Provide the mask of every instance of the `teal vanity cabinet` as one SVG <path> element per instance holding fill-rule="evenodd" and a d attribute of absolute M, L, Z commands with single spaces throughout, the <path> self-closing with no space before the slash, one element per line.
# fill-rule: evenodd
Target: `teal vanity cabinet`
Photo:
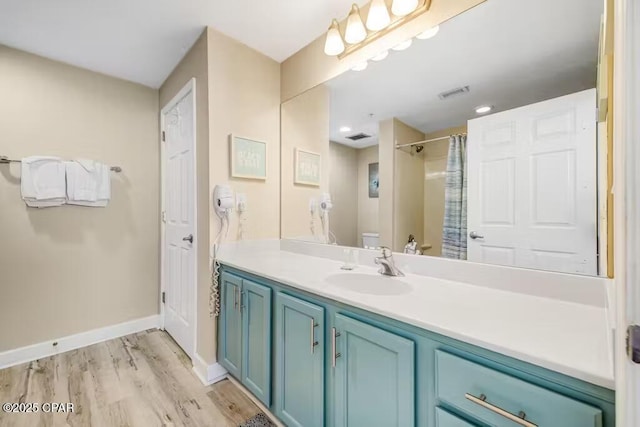
<path fill-rule="evenodd" d="M 286 426 L 307 427 L 518 427 L 615 427 L 615 395 L 614 391 L 414 326 L 225 266 L 221 280 L 222 300 L 219 336 L 219 361 L 275 414 Z"/>
<path fill-rule="evenodd" d="M 325 315 L 324 308 L 278 291 L 275 298 L 275 339 L 274 346 L 276 362 L 275 393 L 274 397 L 275 413 L 287 426 L 324 427 L 324 397 L 325 389 L 324 385 L 325 373 L 324 367 L 325 339 Z"/>
<path fill-rule="evenodd" d="M 573 399 L 472 362 L 463 358 L 438 350 L 436 354 L 436 389 L 438 398 L 441 403 L 453 408 L 460 413 L 472 417 L 492 426 L 505 427 L 520 425 L 527 427 L 544 426 L 579 427 L 602 427 L 602 410 Z M 444 420 L 443 426 L 456 425 L 450 420 Z"/>
<path fill-rule="evenodd" d="M 334 425 L 338 427 L 397 426 L 415 426 L 415 410 L 414 406 L 415 392 L 414 382 L 415 374 L 415 364 L 414 345 L 412 341 L 343 315 L 337 313 L 334 318 L 335 326 L 331 329 L 332 351 L 332 365 L 335 377 L 334 384 L 335 420 Z"/>
<path fill-rule="evenodd" d="M 237 379 L 268 407 L 271 403 L 271 288 L 226 272 L 221 275 L 221 299 L 219 353 L 220 363 Z"/>

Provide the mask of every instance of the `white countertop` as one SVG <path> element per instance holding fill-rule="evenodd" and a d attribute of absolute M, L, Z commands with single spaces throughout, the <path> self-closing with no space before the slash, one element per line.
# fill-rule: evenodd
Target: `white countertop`
<path fill-rule="evenodd" d="M 403 278 L 389 278 L 391 287 L 394 280 L 400 280 L 411 286 L 405 294 L 378 295 L 355 292 L 340 286 L 332 276 L 342 274 L 377 274 L 377 269 L 360 265 L 350 273 L 340 269 L 343 263 L 329 259 L 284 251 L 270 245 L 227 244 L 220 252 L 219 261 L 224 264 L 339 302 L 378 314 L 558 372 L 614 390 L 614 382 L 611 335 L 606 308 L 518 293 L 409 273 Z"/>

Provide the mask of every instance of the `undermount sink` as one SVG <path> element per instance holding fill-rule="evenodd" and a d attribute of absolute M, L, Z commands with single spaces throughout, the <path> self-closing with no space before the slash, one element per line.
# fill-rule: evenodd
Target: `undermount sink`
<path fill-rule="evenodd" d="M 402 295 L 411 292 L 412 288 L 409 284 L 396 277 L 385 276 L 381 275 L 357 273 L 343 273 L 332 275 L 326 278 L 326 282 L 338 288 L 362 294 L 381 295 Z"/>

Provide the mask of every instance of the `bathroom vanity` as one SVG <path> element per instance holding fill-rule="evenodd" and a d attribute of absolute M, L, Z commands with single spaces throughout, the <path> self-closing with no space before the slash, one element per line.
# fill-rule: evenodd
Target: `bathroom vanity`
<path fill-rule="evenodd" d="M 222 252 L 221 305 L 218 340 L 219 362 L 287 426 L 428 426 L 451 427 L 474 426 L 557 426 L 561 427 L 614 426 L 614 399 L 610 331 L 606 306 L 504 290 L 416 274 L 395 278 L 379 275 L 371 262 L 376 251 L 361 251 L 361 264 L 353 273 L 340 270 L 341 263 L 328 253 L 341 250 L 317 245 L 318 257 L 280 249 L 278 241 L 257 248 L 241 244 L 228 245 Z M 417 270 L 405 257 L 399 257 L 398 267 Z M 555 273 L 531 272 L 547 276 Z"/>

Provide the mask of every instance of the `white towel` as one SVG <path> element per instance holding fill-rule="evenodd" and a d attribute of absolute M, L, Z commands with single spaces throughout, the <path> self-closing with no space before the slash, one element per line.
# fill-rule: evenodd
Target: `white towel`
<path fill-rule="evenodd" d="M 34 156 L 22 159 L 21 170 L 21 189 L 22 197 L 28 207 L 50 207 L 63 205 L 66 200 L 65 175 L 65 166 L 61 159 L 56 157 Z"/>
<path fill-rule="evenodd" d="M 90 160 L 78 159 L 79 160 L 65 162 L 67 181 L 67 204 L 96 207 L 103 207 L 107 205 L 110 198 L 110 168 L 104 164 Z"/>

